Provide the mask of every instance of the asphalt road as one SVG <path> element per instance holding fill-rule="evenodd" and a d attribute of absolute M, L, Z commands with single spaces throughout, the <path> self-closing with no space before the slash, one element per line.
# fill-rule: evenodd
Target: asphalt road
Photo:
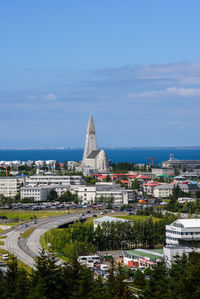
<path fill-rule="evenodd" d="M 43 234 L 47 231 L 55 227 L 65 224 L 73 222 L 80 219 L 80 214 L 76 213 L 76 214 L 58 216 L 56 217 L 52 217 L 41 220 L 39 220 L 37 224 L 31 224 L 30 227 L 35 227 L 35 229 L 32 233 L 27 239 L 19 240 L 20 236 L 24 231 L 29 228 L 22 226 L 18 227 L 14 230 L 8 233 L 5 242 L 5 249 L 15 256 L 25 264 L 34 269 L 35 260 L 33 259 L 40 254 L 42 248 L 40 244 L 40 239 Z M 87 216 L 92 216 L 91 214 Z"/>

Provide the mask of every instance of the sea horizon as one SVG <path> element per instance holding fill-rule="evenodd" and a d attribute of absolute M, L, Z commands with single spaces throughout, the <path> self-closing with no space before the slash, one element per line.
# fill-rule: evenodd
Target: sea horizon
<path fill-rule="evenodd" d="M 151 157 L 155 158 L 155 165 L 160 165 L 162 161 L 165 161 L 169 159 L 170 154 L 173 154 L 175 159 L 182 160 L 200 160 L 200 147 L 145 147 L 123 148 L 104 148 L 109 160 L 114 163 L 123 162 L 130 162 L 136 164 L 144 163 L 151 164 Z M 59 162 L 70 161 L 81 161 L 83 154 L 83 148 L 59 148 L 55 149 L 0 149 L 0 161 L 25 161 L 32 160 L 30 161 L 45 160 L 55 160 Z"/>

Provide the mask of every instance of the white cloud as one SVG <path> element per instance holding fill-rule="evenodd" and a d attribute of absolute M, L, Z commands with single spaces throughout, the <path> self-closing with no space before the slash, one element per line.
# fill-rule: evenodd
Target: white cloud
<path fill-rule="evenodd" d="M 189 95 L 189 97 L 200 96 L 200 88 L 182 88 L 170 87 L 172 88 L 167 88 L 166 91 L 167 93 L 172 94 L 178 96 L 184 97 L 188 97 Z"/>
<path fill-rule="evenodd" d="M 40 96 L 41 99 L 46 100 L 56 100 L 57 98 L 57 96 L 53 93 L 47 93 L 49 94 L 44 94 Z"/>
<path fill-rule="evenodd" d="M 143 98 L 164 97 L 168 96 L 185 97 L 193 97 L 200 96 L 200 88 L 184 88 L 170 87 L 163 90 L 153 90 L 136 93 L 132 93 L 128 94 L 128 97 L 131 98 Z"/>
<path fill-rule="evenodd" d="M 128 80 L 165 80 L 169 82 L 175 82 L 181 84 L 200 84 L 200 62 L 195 63 L 191 63 L 183 61 L 183 62 L 172 63 L 166 64 L 155 64 L 143 66 L 144 65 L 134 65 L 132 66 L 128 65 L 117 68 L 110 68 L 96 71 L 95 73 L 100 76 L 105 78 L 105 80 L 113 81 Z"/>
<path fill-rule="evenodd" d="M 35 100 L 39 99 L 43 100 L 52 101 L 57 99 L 57 96 L 53 93 L 46 93 L 48 94 L 34 95 L 29 95 L 28 94 L 27 99 L 31 100 Z"/>

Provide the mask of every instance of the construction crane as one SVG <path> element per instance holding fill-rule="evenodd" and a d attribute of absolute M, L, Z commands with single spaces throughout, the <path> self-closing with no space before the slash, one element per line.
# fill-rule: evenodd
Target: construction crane
<path fill-rule="evenodd" d="M 8 175 L 8 171 L 6 166 L 0 166 L 2 168 L 6 169 L 6 177 Z"/>
<path fill-rule="evenodd" d="M 147 159 L 152 160 L 152 165 L 151 163 L 152 167 L 154 167 L 154 163 L 155 159 L 154 157 L 147 157 L 143 159 Z"/>

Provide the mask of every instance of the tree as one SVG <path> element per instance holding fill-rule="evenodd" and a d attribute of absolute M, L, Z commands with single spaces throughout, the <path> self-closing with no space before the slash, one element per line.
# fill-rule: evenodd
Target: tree
<path fill-rule="evenodd" d="M 29 283 L 27 274 L 25 270 L 19 268 L 17 260 L 15 257 L 12 257 L 8 265 L 8 270 L 5 277 L 6 285 L 6 298 L 21 299 L 25 299 L 28 297 L 29 293 Z"/>
<path fill-rule="evenodd" d="M 57 260 L 53 254 L 50 254 L 46 255 L 43 249 L 40 256 L 36 258 L 36 269 L 32 274 L 31 278 L 32 292 L 30 298 L 38 299 L 43 298 L 53 299 L 62 297 L 61 295 L 60 282 L 62 274 L 61 267 L 56 264 Z"/>
<path fill-rule="evenodd" d="M 131 183 L 131 187 L 132 189 L 136 189 L 139 190 L 140 188 L 140 184 L 138 180 L 136 179 L 134 179 Z"/>
<path fill-rule="evenodd" d="M 52 189 L 49 194 L 47 198 L 49 201 L 53 201 L 57 200 L 58 196 L 57 192 L 53 189 Z"/>
<path fill-rule="evenodd" d="M 105 182 L 111 182 L 111 178 L 110 175 L 107 175 L 105 179 Z"/>

